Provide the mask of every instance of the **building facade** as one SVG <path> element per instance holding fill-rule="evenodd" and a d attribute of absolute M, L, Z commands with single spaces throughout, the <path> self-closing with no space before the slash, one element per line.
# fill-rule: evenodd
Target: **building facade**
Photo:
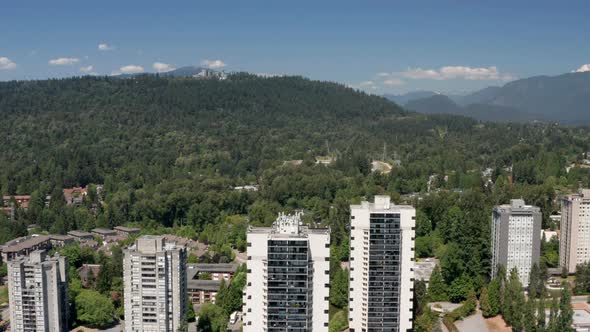
<path fill-rule="evenodd" d="M 124 255 L 124 294 L 125 332 L 145 332 L 149 331 L 168 332 L 176 332 L 186 319 L 187 309 L 187 277 L 186 266 L 187 252 L 185 248 L 174 243 L 167 243 L 162 236 L 144 236 L 136 240 L 135 244 L 125 250 Z"/>
<path fill-rule="evenodd" d="M 374 203 L 364 201 L 359 205 L 351 205 L 351 216 L 349 300 L 349 328 L 351 332 L 400 332 L 412 331 L 412 319 L 414 271 L 415 210 L 412 206 L 391 204 L 389 196 L 375 196 Z"/>
<path fill-rule="evenodd" d="M 244 295 L 243 318 L 243 332 L 311 331 L 328 331 L 330 247 L 330 229 L 312 229 L 302 225 L 299 214 L 291 215 L 280 214 L 271 228 L 249 228 L 247 235 L 248 248 L 247 275 L 247 283 Z"/>
<path fill-rule="evenodd" d="M 45 250 L 37 250 L 32 252 L 27 256 L 21 256 L 7 262 L 11 329 L 15 332 L 40 332 L 69 331 L 68 278 L 67 271 L 68 267 L 66 258 L 58 255 L 50 257 Z"/>
<path fill-rule="evenodd" d="M 578 194 L 574 194 L 566 196 L 562 199 L 561 214 L 560 233 L 559 237 L 560 241 L 560 266 L 566 268 L 569 273 L 575 273 L 577 265 L 587 262 L 590 258 L 590 189 L 580 189 Z"/>
<path fill-rule="evenodd" d="M 194 307 L 197 307 L 206 303 L 215 303 L 216 297 L 220 289 L 221 285 L 221 280 L 210 280 L 188 279 L 188 296 Z"/>
<path fill-rule="evenodd" d="M 492 215 L 492 278 L 496 275 L 499 265 L 503 265 L 508 273 L 516 267 L 523 287 L 528 287 L 530 271 L 532 266 L 539 263 L 540 253 L 540 239 L 539 235 L 541 231 L 542 221 L 541 213 L 539 208 L 531 205 L 526 205 L 523 199 L 514 199 L 508 204 L 494 207 Z"/>

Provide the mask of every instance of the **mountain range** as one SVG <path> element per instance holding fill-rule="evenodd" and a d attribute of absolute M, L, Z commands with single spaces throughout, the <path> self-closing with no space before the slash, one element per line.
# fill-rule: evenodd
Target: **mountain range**
<path fill-rule="evenodd" d="M 590 124 L 590 71 L 580 73 L 569 73 L 556 76 L 539 76 L 512 81 L 500 87 L 496 86 L 490 87 L 465 95 L 451 95 L 447 96 L 430 91 L 421 91 L 413 92 L 402 95 L 385 95 L 385 97 L 405 107 L 406 109 L 422 113 L 445 113 L 469 116 L 482 121 L 511 122 L 526 122 L 533 121 L 556 122 L 567 125 Z"/>

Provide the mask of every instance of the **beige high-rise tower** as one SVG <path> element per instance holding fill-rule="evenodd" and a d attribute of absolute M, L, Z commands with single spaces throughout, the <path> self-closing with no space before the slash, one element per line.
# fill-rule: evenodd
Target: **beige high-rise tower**
<path fill-rule="evenodd" d="M 153 331 L 176 332 L 186 319 L 187 307 L 187 282 L 186 266 L 187 252 L 185 248 L 174 243 L 167 243 L 162 236 L 144 236 L 136 240 L 135 244 L 124 251 L 124 286 L 125 332 Z"/>
<path fill-rule="evenodd" d="M 590 260 L 590 189 L 580 189 L 578 194 L 566 195 L 562 200 L 560 235 L 560 266 L 566 268 L 569 273 L 574 273 L 578 264 L 584 263 Z"/>
<path fill-rule="evenodd" d="M 8 262 L 8 282 L 11 324 L 11 330 L 15 332 L 56 332 L 69 331 L 68 320 L 68 302 L 67 287 L 68 283 L 67 266 L 67 261 L 65 257 L 57 255 L 51 257 L 43 250 L 32 251 L 28 256 L 18 257 Z"/>

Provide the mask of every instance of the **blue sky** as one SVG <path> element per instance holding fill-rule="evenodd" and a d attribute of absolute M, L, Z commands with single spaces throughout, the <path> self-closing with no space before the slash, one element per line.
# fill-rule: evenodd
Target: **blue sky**
<path fill-rule="evenodd" d="M 230 71 L 245 71 L 264 74 L 298 74 L 315 79 L 335 81 L 376 93 L 396 93 L 424 89 L 446 92 L 471 91 L 491 85 L 500 85 L 513 79 L 539 75 L 555 75 L 576 70 L 590 63 L 590 44 L 588 40 L 590 3 L 579 1 L 517 1 L 429 1 L 255 1 L 132 1 L 128 0 L 74 1 L 33 1 L 22 0 L 0 2 L 0 80 L 49 78 L 86 74 L 108 75 L 123 72 L 166 70 L 186 65 L 203 65 Z"/>

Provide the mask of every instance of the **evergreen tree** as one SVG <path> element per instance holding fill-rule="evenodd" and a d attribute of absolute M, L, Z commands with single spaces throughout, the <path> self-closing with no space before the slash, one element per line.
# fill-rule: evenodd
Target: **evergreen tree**
<path fill-rule="evenodd" d="M 560 332 L 558 329 L 558 322 L 559 306 L 558 302 L 556 298 L 553 298 L 550 312 L 549 319 L 546 330 L 548 332 Z"/>
<path fill-rule="evenodd" d="M 227 285 L 225 279 L 221 279 L 220 285 L 218 293 L 216 294 L 215 303 L 219 308 L 224 309 L 224 313 L 225 312 L 225 308 L 229 307 L 229 285 Z"/>
<path fill-rule="evenodd" d="M 538 300 L 537 301 L 537 332 L 541 332 L 545 331 L 546 324 L 545 303 L 544 290 L 540 295 Z"/>
<path fill-rule="evenodd" d="M 432 273 L 431 277 L 429 282 L 428 293 L 429 300 L 435 302 L 444 301 L 448 301 L 447 287 L 443 279 L 439 266 L 436 266 Z"/>
<path fill-rule="evenodd" d="M 503 282 L 498 276 L 492 280 L 489 285 L 487 289 L 487 294 L 489 305 L 490 310 L 488 313 L 490 318 L 497 315 L 501 312 L 502 301 L 501 290 Z"/>
<path fill-rule="evenodd" d="M 417 280 L 414 285 L 414 302 L 413 300 L 414 310 L 413 309 L 414 320 L 418 316 L 422 314 L 423 310 L 423 307 L 427 305 L 428 300 L 427 295 L 427 290 L 426 283 L 422 280 Z"/>
<path fill-rule="evenodd" d="M 537 324 L 535 314 L 535 301 L 533 298 L 529 298 L 525 305 L 524 310 L 523 319 L 524 331 L 527 332 L 536 332 L 537 330 Z"/>
<path fill-rule="evenodd" d="M 480 299 L 479 297 L 480 308 L 482 312 L 482 315 L 486 318 L 493 317 L 493 311 L 488 295 L 488 291 L 486 287 L 483 287 L 481 290 Z"/>
<path fill-rule="evenodd" d="M 568 332 L 566 331 L 573 331 L 572 327 L 573 321 L 573 310 L 571 304 L 571 294 L 568 283 L 563 281 L 562 286 L 562 290 L 559 305 L 559 314 L 557 319 L 558 323 L 556 324 L 558 331 Z"/>
<path fill-rule="evenodd" d="M 504 295 L 502 312 L 507 323 L 513 327 L 513 331 L 522 331 L 523 327 L 523 319 L 525 300 L 521 282 L 520 282 L 518 273 L 516 268 L 511 270 Z"/>
<path fill-rule="evenodd" d="M 338 266 L 330 285 L 330 303 L 338 308 L 344 308 L 348 303 L 348 274 L 347 270 L 343 270 Z"/>
<path fill-rule="evenodd" d="M 538 298 L 539 292 L 539 284 L 543 282 L 540 275 L 540 271 L 538 266 L 535 262 L 532 267 L 530 273 L 529 280 L 528 293 L 529 297 L 533 299 Z"/>

